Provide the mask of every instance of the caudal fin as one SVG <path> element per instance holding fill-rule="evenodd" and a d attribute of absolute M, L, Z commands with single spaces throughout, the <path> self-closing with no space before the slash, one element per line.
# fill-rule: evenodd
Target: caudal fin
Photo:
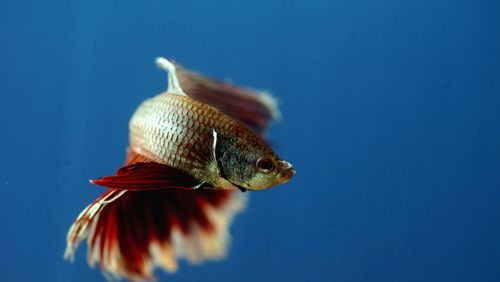
<path fill-rule="evenodd" d="M 65 258 L 71 260 L 81 242 L 86 240 L 88 245 L 88 263 L 92 266 L 99 265 L 103 272 L 116 279 L 123 277 L 133 280 L 153 279 L 153 269 L 158 266 L 169 272 L 175 272 L 178 266 L 177 262 L 180 257 L 192 263 L 199 263 L 206 260 L 223 258 L 226 254 L 230 239 L 229 226 L 234 216 L 245 207 L 245 194 L 238 191 L 193 189 L 144 189 L 140 191 L 127 190 L 124 186 L 120 189 L 110 188 L 86 208 L 82 212 L 75 221 L 68 232 Z M 128 163 L 145 160 L 141 157 L 130 153 Z M 112 180 L 105 184 L 113 186 Z"/>
<path fill-rule="evenodd" d="M 199 190 L 159 190 L 140 192 L 110 189 L 85 209 L 72 226 L 68 234 L 65 258 L 72 259 L 80 241 L 87 240 L 88 246 L 88 263 L 92 266 L 99 265 L 103 271 L 115 278 L 125 277 L 132 279 L 152 279 L 154 266 L 159 266 L 169 272 L 175 272 L 177 268 L 177 260 L 182 257 L 192 263 L 199 263 L 208 259 L 219 259 L 225 256 L 230 238 L 229 227 L 234 215 L 244 208 L 244 194 L 231 191 Z"/>

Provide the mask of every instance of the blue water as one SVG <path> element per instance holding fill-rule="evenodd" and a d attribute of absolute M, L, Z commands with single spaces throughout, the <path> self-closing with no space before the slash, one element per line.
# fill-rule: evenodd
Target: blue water
<path fill-rule="evenodd" d="M 73 265 L 62 260 L 67 229 L 80 210 L 103 191 L 86 181 L 114 171 L 123 161 L 127 144 L 127 120 L 139 102 L 165 89 L 167 77 L 152 64 L 155 56 L 170 57 L 195 70 L 246 85 L 272 90 L 280 100 L 284 119 L 272 129 L 271 139 L 278 153 L 293 163 L 298 172 L 292 182 L 275 189 L 253 194 L 248 210 L 238 217 L 231 229 L 234 239 L 228 259 L 194 268 L 182 262 L 179 273 L 171 276 L 158 271 L 160 281 L 500 281 L 500 2 L 473 0 L 373 1 L 343 0 L 329 1 L 210 1 L 107 1 L 4 1 L 0 3 L 0 115 L 1 119 L 0 206 L 0 281 L 105 281 L 98 270 L 86 267 L 84 247 L 80 249 Z"/>

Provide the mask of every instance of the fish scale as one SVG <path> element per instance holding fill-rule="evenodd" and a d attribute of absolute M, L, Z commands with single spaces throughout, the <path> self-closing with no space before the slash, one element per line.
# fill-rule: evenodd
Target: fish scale
<path fill-rule="evenodd" d="M 139 152 L 143 152 L 145 156 L 157 162 L 171 166 L 191 173 L 196 169 L 203 169 L 212 156 L 213 136 L 213 129 L 218 135 L 219 142 L 231 141 L 236 142 L 234 138 L 228 136 L 232 134 L 242 137 L 246 135 L 252 136 L 248 129 L 212 107 L 185 96 L 164 93 L 146 101 L 135 112 L 130 122 L 130 143 L 132 148 Z M 229 149 L 231 144 L 226 144 L 222 146 Z M 253 142 L 252 138 L 246 138 Z"/>

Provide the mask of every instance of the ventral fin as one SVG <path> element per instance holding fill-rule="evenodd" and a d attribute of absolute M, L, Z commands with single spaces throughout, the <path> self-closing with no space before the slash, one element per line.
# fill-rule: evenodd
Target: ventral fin
<path fill-rule="evenodd" d="M 174 64 L 168 60 L 162 57 L 158 57 L 155 61 L 156 65 L 160 68 L 164 70 L 168 73 L 168 86 L 167 93 L 184 96 L 186 96 L 186 94 L 181 87 L 178 80 L 176 72 L 176 68 Z"/>
<path fill-rule="evenodd" d="M 165 189 L 183 189 L 187 190 L 192 189 L 201 183 L 189 174 L 176 168 L 154 162 L 141 162 L 121 167 L 114 176 L 108 176 L 102 177 L 96 180 L 91 180 L 90 183 L 98 185 L 108 187 L 120 190 L 137 191 L 143 191 Z"/>

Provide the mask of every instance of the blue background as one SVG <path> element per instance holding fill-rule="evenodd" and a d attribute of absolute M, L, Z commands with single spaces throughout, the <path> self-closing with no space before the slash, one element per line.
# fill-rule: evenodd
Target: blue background
<path fill-rule="evenodd" d="M 0 115 L 1 119 L 0 206 L 0 281 L 105 281 L 98 270 L 86 267 L 85 248 L 80 249 L 74 265 L 62 260 L 67 229 L 79 211 L 103 190 L 88 184 L 86 180 L 114 171 L 124 159 L 128 118 L 141 101 L 165 89 L 167 77 L 152 64 L 156 56 L 170 57 L 195 70 L 242 84 L 272 90 L 281 102 L 284 120 L 275 126 L 270 136 L 277 151 L 297 168 L 297 176 L 287 185 L 252 195 L 248 210 L 232 225 L 233 242 L 228 259 L 194 268 L 183 262 L 179 273 L 171 276 L 158 271 L 160 280 L 169 281 L 500 281 L 500 5 L 498 1 L 449 0 L 393 1 L 388 0 L 282 1 L 59 1 L 1 1 L 0 6 Z"/>

